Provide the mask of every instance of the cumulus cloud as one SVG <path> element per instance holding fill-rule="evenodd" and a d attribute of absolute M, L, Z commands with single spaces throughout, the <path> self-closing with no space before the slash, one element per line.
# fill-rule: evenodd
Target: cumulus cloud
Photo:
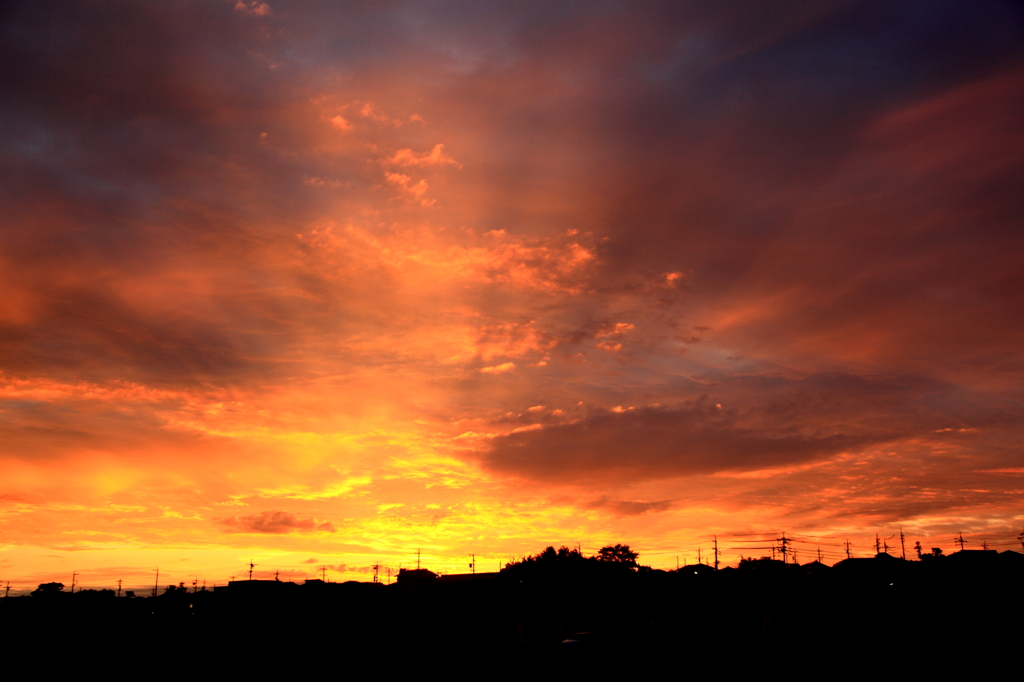
<path fill-rule="evenodd" d="M 248 515 L 242 515 L 218 519 L 218 524 L 233 532 L 273 534 L 284 534 L 294 532 L 337 532 L 334 524 L 328 521 L 319 522 L 313 519 L 302 518 L 290 512 L 280 511 L 266 511 Z"/>
<path fill-rule="evenodd" d="M 391 157 L 387 159 L 387 163 L 403 166 L 433 166 L 454 165 L 461 167 L 456 160 L 445 153 L 443 144 L 438 143 L 428 152 L 421 154 L 417 154 L 410 149 L 401 149 L 395 152 Z"/>

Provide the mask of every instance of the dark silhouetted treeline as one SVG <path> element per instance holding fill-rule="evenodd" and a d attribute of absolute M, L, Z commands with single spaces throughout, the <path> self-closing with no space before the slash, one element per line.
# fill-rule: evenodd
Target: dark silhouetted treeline
<path fill-rule="evenodd" d="M 830 567 L 817 562 L 796 566 L 767 558 L 743 560 L 739 567 L 718 570 L 702 564 L 665 572 L 642 567 L 627 546 L 589 558 L 574 550 L 549 548 L 495 573 L 438 576 L 427 570 L 403 570 L 395 584 L 263 581 L 237 581 L 210 591 L 171 586 L 157 597 L 119 598 L 110 590 L 84 590 L 72 595 L 54 583 L 42 585 L 31 596 L 2 599 L 0 622 L 8 652 L 49 651 L 52 657 L 100 655 L 135 664 L 168 655 L 176 666 L 191 654 L 211 665 L 322 666 L 333 660 L 375 661 L 379 671 L 402 662 L 493 660 L 578 666 L 658 661 L 684 661 L 690 670 L 713 670 L 715 666 L 756 667 L 782 656 L 802 663 L 868 659 L 888 663 L 968 652 L 1009 657 L 1024 634 L 1020 616 L 1020 586 L 1024 573 L 1024 555 L 1014 552 L 966 551 L 909 562 L 884 554 L 869 559 L 849 559 Z"/>

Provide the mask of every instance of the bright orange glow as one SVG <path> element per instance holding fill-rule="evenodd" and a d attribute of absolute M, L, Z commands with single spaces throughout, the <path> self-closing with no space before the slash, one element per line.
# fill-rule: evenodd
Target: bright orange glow
<path fill-rule="evenodd" d="M 162 582 L 224 582 L 256 562 L 256 577 L 309 578 L 328 565 L 331 580 L 367 580 L 373 564 L 407 568 L 416 557 L 442 572 L 465 572 L 472 552 L 483 571 L 546 546 L 628 543 L 655 568 L 693 560 L 718 536 L 729 564 L 748 552 L 737 534 L 792 532 L 818 537 L 829 562 L 847 537 L 861 556 L 871 553 L 876 533 L 951 549 L 954 533 L 1007 550 L 1024 524 L 1021 389 L 1024 380 L 1019 186 L 1024 80 L 1015 49 L 992 38 L 971 68 L 950 69 L 939 53 L 894 61 L 886 76 L 855 69 L 876 59 L 844 58 L 826 83 L 794 66 L 832 55 L 837 34 L 855 45 L 879 43 L 867 24 L 830 29 L 831 9 L 792 10 L 760 27 L 703 9 L 574 9 L 570 18 L 533 21 L 505 8 L 492 16 L 412 7 L 392 14 L 240 1 L 196 8 L 96 6 L 66 18 L 21 7 L 10 15 L 21 36 L 68 34 L 67 46 L 16 44 L 7 56 L 23 73 L 5 75 L 4 217 L 0 246 L 0 577 L 21 591 L 80 572 L 82 585 L 146 589 L 159 565 Z M 124 24 L 147 45 L 116 44 L 104 36 Z"/>

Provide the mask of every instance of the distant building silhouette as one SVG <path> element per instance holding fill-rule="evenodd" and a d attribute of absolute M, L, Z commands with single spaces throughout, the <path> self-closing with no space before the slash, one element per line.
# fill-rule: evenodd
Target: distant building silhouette
<path fill-rule="evenodd" d="M 405 569 L 403 568 L 398 571 L 397 584 L 402 585 L 416 585 L 431 584 L 438 578 L 437 574 L 427 569 Z"/>

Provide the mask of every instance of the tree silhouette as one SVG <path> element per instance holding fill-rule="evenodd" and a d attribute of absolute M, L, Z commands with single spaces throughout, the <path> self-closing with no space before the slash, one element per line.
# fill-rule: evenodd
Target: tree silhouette
<path fill-rule="evenodd" d="M 631 550 L 628 545 L 617 544 L 613 546 L 607 546 L 600 549 L 597 557 L 599 561 L 605 562 L 626 564 L 631 567 L 636 567 L 637 563 L 638 553 Z"/>
<path fill-rule="evenodd" d="M 49 597 L 64 593 L 64 583 L 54 582 L 40 584 L 35 591 L 31 592 L 31 596 Z"/>

